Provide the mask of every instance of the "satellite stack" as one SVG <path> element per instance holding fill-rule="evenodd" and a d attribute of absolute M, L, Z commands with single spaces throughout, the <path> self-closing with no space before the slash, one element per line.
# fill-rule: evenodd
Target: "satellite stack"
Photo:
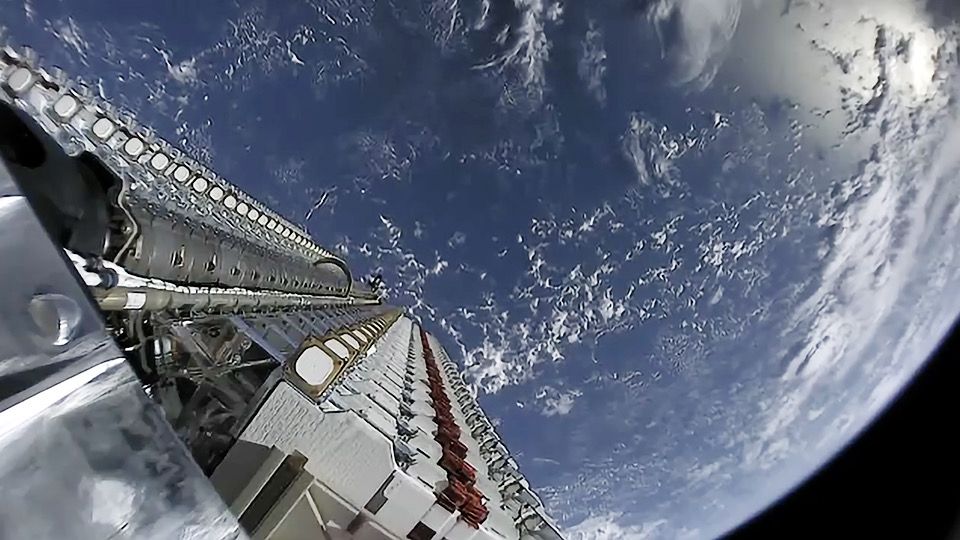
<path fill-rule="evenodd" d="M 0 536 L 15 538 L 103 538 L 121 537 L 439 539 L 559 539 L 560 534 L 441 344 L 401 309 L 384 304 L 383 278 L 357 279 L 345 260 L 318 244 L 306 230 L 261 203 L 137 122 L 135 115 L 112 106 L 55 70 L 44 70 L 30 51 L 5 48 L 0 53 L 0 422 L 0 480 L 7 490 L 0 506 Z"/>

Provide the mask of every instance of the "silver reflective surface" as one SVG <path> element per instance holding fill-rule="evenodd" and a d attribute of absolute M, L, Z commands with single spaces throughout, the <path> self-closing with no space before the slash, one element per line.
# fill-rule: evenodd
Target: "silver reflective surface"
<path fill-rule="evenodd" d="M 142 393 L 139 382 L 104 329 L 98 314 L 69 268 L 63 254 L 48 238 L 4 166 L 0 165 L 0 316 L 0 483 L 5 491 L 0 503 L 0 538 L 78 538 L 240 538 L 244 534 L 163 417 L 161 410 Z"/>
<path fill-rule="evenodd" d="M 66 345 L 75 337 L 81 318 L 81 310 L 76 300 L 61 294 L 37 294 L 30 300 L 28 311 L 35 325 L 37 336 L 44 343 L 59 347 Z"/>

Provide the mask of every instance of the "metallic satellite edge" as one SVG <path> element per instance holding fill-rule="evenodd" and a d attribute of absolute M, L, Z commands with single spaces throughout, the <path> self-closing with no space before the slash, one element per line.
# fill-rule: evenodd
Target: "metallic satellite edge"
<path fill-rule="evenodd" d="M 131 113 L 122 112 L 54 69 L 44 70 L 31 50 L 0 50 L 0 280 L 0 452 L 0 481 L 16 490 L 0 504 L 0 537 L 59 538 L 68 529 L 74 539 L 114 537 L 440 539 L 558 539 L 561 535 L 440 343 L 401 309 L 386 305 L 378 279 L 360 281 L 341 258 L 314 242 L 309 234 L 140 125 Z M 63 509 L 55 520 L 36 509 L 47 505 Z"/>

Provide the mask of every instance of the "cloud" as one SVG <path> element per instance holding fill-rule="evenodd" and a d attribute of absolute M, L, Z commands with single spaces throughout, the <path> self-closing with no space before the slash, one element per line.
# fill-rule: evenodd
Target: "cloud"
<path fill-rule="evenodd" d="M 537 393 L 536 397 L 540 402 L 541 406 L 540 413 L 547 417 L 567 415 L 571 412 L 578 397 L 582 396 L 582 391 L 578 390 L 564 389 L 557 389 L 549 387 L 542 387 Z"/>
<path fill-rule="evenodd" d="M 412 168 L 421 155 L 427 153 L 441 143 L 440 139 L 425 125 L 409 120 L 405 122 L 392 124 L 380 129 L 363 128 L 351 133 L 341 144 L 350 161 L 357 180 L 369 185 L 375 182 L 390 180 L 400 181 L 409 179 Z"/>
<path fill-rule="evenodd" d="M 491 7 L 491 3 L 490 0 L 481 0 L 481 11 L 476 21 L 473 25 L 473 30 L 480 30 L 486 27 Z"/>
<path fill-rule="evenodd" d="M 171 77 L 180 84 L 195 84 L 199 81 L 198 71 L 195 58 L 185 59 L 175 64 L 171 64 L 167 56 L 164 55 L 165 62 L 167 63 L 167 69 Z"/>
<path fill-rule="evenodd" d="M 727 49 L 737 29 L 741 11 L 741 0 L 654 0 L 645 7 L 648 19 L 654 26 L 660 40 L 662 55 L 671 64 L 673 82 L 682 85 L 690 84 L 702 90 L 710 85 L 721 65 Z"/>
<path fill-rule="evenodd" d="M 519 363 L 513 362 L 508 349 L 502 337 L 495 342 L 490 336 L 484 336 L 482 343 L 469 349 L 467 353 L 463 355 L 465 368 L 464 375 L 476 385 L 488 392 L 495 392 L 523 376 L 523 368 Z M 461 345 L 462 350 L 466 348 Z"/>
<path fill-rule="evenodd" d="M 291 46 L 291 42 L 287 41 L 286 44 L 287 51 L 291 62 L 295 65 L 304 66 L 305 62 L 292 50 Z"/>
<path fill-rule="evenodd" d="M 448 239 L 447 243 L 448 247 L 453 248 L 458 247 L 464 245 L 466 238 L 466 234 L 461 231 L 457 231 Z"/>
<path fill-rule="evenodd" d="M 382 214 L 378 216 L 381 225 L 368 241 L 358 246 L 345 236 L 337 245 L 337 250 L 343 253 L 356 254 L 351 263 L 363 268 L 363 263 L 383 275 L 390 303 L 407 306 L 414 316 L 428 319 L 441 320 L 437 315 L 437 310 L 427 298 L 425 292 L 427 282 L 446 273 L 450 263 L 436 251 L 432 252 L 433 262 L 426 262 L 405 244 L 405 239 L 409 238 L 402 229 L 392 218 Z M 451 332 L 456 331 L 453 326 L 445 323 L 444 328 Z"/>
<path fill-rule="evenodd" d="M 674 240 L 683 224 L 680 216 L 659 223 L 646 209 L 632 207 L 633 199 L 623 199 L 586 211 L 572 209 L 565 217 L 550 216 L 531 219 L 528 232 L 516 236 L 517 253 L 526 255 L 526 271 L 520 274 L 509 295 L 498 290 L 485 297 L 484 306 L 470 319 L 452 315 L 460 329 L 476 331 L 483 341 L 461 341 L 461 354 L 469 368 L 467 379 L 481 392 L 492 393 L 536 376 L 538 364 L 563 360 L 583 361 L 590 357 L 580 349 L 593 349 L 605 336 L 634 329 L 645 321 L 668 317 L 672 309 L 696 310 L 695 296 L 703 293 L 676 279 L 681 263 L 677 253 L 681 246 Z M 601 245 L 634 246 L 632 250 L 604 249 Z M 683 355 L 694 355 L 697 349 L 694 343 L 683 349 Z M 687 257 L 699 258 L 699 251 L 691 251 Z M 650 257 L 638 257 L 641 250 Z M 625 221 L 633 223 L 632 227 L 623 226 Z M 679 308 L 670 299 L 679 299 Z"/>
<path fill-rule="evenodd" d="M 604 80 L 607 68 L 606 64 L 607 54 L 604 46 L 603 35 L 595 20 L 590 20 L 588 28 L 580 45 L 580 56 L 578 60 L 578 74 L 586 86 L 588 91 L 601 106 L 606 104 L 607 95 Z"/>
<path fill-rule="evenodd" d="M 846 410 L 859 412 L 822 442 L 825 449 L 841 443 L 854 430 L 862 427 L 911 375 L 949 323 L 940 313 L 944 302 L 929 290 L 918 295 L 914 284 L 934 261 L 953 261 L 957 251 L 951 246 L 932 247 L 943 243 L 943 224 L 960 194 L 956 182 L 960 161 L 950 145 L 960 141 L 960 117 L 950 98 L 956 90 L 946 86 L 922 103 L 917 103 L 911 90 L 904 86 L 902 91 L 888 90 L 871 113 L 882 128 L 875 132 L 874 147 L 853 176 L 837 182 L 837 199 L 828 199 L 818 213 L 821 227 L 838 224 L 817 286 L 797 308 L 789 323 L 791 331 L 803 334 L 802 347 L 790 357 L 780 380 L 789 390 L 774 401 L 762 422 L 763 428 L 744 455 L 748 467 L 768 468 L 795 454 L 792 434 L 805 420 L 823 388 L 865 369 L 871 382 L 870 391 L 847 396 Z M 896 39 L 877 40 L 877 55 L 888 59 L 896 55 Z M 884 80 L 880 86 L 896 89 L 896 80 Z M 881 62 L 880 78 L 894 77 L 894 73 L 885 71 Z M 916 344 L 908 354 L 904 348 L 907 342 Z M 769 445 L 770 440 L 783 441 L 782 445 Z M 890 342 L 878 350 L 878 343 Z"/>
<path fill-rule="evenodd" d="M 612 512 L 590 517 L 564 531 L 564 536 L 570 540 L 648 540 L 662 537 L 662 530 L 668 522 L 663 519 L 655 520 L 639 525 L 622 525 L 623 514 Z M 696 537 L 696 531 L 683 530 L 685 531 L 673 531 L 680 533 L 673 538 L 680 539 Z"/>
<path fill-rule="evenodd" d="M 561 3 L 554 0 L 512 0 L 517 23 L 505 26 L 497 39 L 505 46 L 504 50 L 487 61 L 476 65 L 475 69 L 496 69 L 502 71 L 512 69 L 521 74 L 523 86 L 535 102 L 542 101 L 546 86 L 546 78 L 545 67 L 550 55 L 551 44 L 547 36 L 547 26 L 559 22 L 563 12 Z"/>
<path fill-rule="evenodd" d="M 427 270 L 427 275 L 439 275 L 447 269 L 449 265 L 448 261 L 442 259 L 438 253 L 435 253 L 436 260 L 432 267 Z"/>
<path fill-rule="evenodd" d="M 85 38 L 84 34 L 71 16 L 64 19 L 60 19 L 52 22 L 48 22 L 46 30 L 59 40 L 64 45 L 75 51 L 81 63 L 87 66 L 89 52 L 91 48 L 90 42 Z M 36 13 L 31 5 L 25 3 L 24 8 L 29 19 Z"/>
<path fill-rule="evenodd" d="M 943 292 L 957 289 L 960 252 L 948 232 L 960 228 L 960 156 L 953 150 L 960 142 L 960 123 L 955 86 L 957 40 L 944 31 L 934 43 L 895 58 L 899 43 L 921 44 L 913 33 L 890 29 L 861 59 L 871 67 L 883 97 L 842 147 L 824 157 L 807 150 L 789 150 L 786 158 L 767 143 L 790 141 L 790 129 L 766 122 L 756 109 L 732 111 L 722 148 L 749 148 L 742 165 L 704 179 L 713 188 L 743 190 L 740 201 L 725 193 L 669 220 L 649 206 L 670 204 L 648 198 L 664 171 L 679 181 L 681 172 L 670 148 L 682 135 L 650 121 L 637 131 L 654 143 L 634 146 L 650 183 L 638 186 L 636 200 L 612 205 L 615 215 L 591 220 L 592 210 L 542 218 L 516 247 L 530 254 L 529 297 L 539 305 L 531 315 L 552 322 L 543 332 L 531 324 L 532 335 L 555 337 L 577 329 L 598 333 L 603 324 L 580 325 L 577 312 L 557 309 L 567 297 L 551 288 L 580 293 L 573 283 L 590 283 L 591 267 L 575 272 L 566 261 L 596 261 L 573 248 L 591 240 L 609 246 L 635 245 L 631 260 L 612 258 L 616 270 L 600 279 L 600 290 L 610 287 L 612 300 L 624 299 L 624 323 L 646 325 L 638 359 L 624 354 L 641 375 L 611 374 L 616 358 L 601 356 L 596 372 L 583 387 L 588 400 L 602 395 L 605 406 L 567 416 L 570 450 L 560 461 L 581 464 L 567 474 L 562 472 L 540 492 L 562 523 L 577 524 L 566 531 L 569 538 L 718 536 L 781 495 L 825 461 L 903 387 L 960 310 L 960 299 Z M 938 61 L 932 87 L 920 93 L 911 81 L 928 72 L 928 57 Z M 626 275 L 637 276 L 634 297 L 611 285 Z M 592 438 L 617 433 L 610 445 L 600 448 Z M 852 156 L 861 162 L 847 170 L 834 160 Z M 668 371 L 669 365 L 688 366 L 691 358 L 712 364 Z M 630 223 L 627 232 L 611 231 L 614 220 Z M 583 355 L 561 347 L 559 352 L 573 362 Z M 845 40 L 850 32 L 836 28 L 837 39 Z M 683 525 L 700 527 L 701 531 L 677 531 Z M 659 524 L 644 530 L 635 524 Z"/>
<path fill-rule="evenodd" d="M 685 133 L 672 132 L 664 125 L 659 124 L 641 113 L 632 113 L 629 118 L 628 126 L 621 138 L 621 153 L 636 174 L 637 182 L 642 186 L 652 187 L 662 196 L 676 195 L 676 191 L 681 190 L 681 180 L 676 161 L 690 151 L 701 148 L 708 138 L 707 134 L 692 130 Z M 712 137 L 725 126 L 714 126 Z"/>

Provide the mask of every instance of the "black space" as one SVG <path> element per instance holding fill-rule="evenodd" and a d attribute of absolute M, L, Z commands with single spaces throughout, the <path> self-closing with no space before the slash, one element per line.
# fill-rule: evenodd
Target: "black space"
<path fill-rule="evenodd" d="M 957 359 L 960 352 L 960 325 L 955 325 L 949 338 L 890 409 L 844 452 L 818 474 L 779 504 L 735 531 L 728 538 L 898 538 L 927 539 L 960 538 L 960 413 L 960 383 Z"/>

